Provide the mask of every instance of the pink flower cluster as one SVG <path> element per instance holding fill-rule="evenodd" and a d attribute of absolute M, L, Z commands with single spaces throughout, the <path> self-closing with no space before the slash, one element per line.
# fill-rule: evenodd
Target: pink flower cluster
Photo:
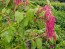
<path fill-rule="evenodd" d="M 56 35 L 54 31 L 55 19 L 55 17 L 52 13 L 51 8 L 48 4 L 44 6 L 44 8 L 43 6 L 41 10 L 44 10 L 45 12 L 44 17 L 49 19 L 48 20 L 48 21 L 45 22 L 46 26 L 46 36 L 51 40 L 53 38 L 55 42 L 56 40 Z"/>
<path fill-rule="evenodd" d="M 28 0 L 26 0 L 25 4 L 27 5 L 28 4 Z"/>
<path fill-rule="evenodd" d="M 18 5 L 22 3 L 23 2 L 25 1 L 22 0 L 14 0 L 15 5 Z M 25 4 L 27 5 L 28 4 L 28 0 L 26 0 Z"/>

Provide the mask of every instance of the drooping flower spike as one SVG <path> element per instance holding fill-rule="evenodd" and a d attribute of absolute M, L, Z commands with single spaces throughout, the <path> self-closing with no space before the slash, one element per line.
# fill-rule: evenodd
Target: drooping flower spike
<path fill-rule="evenodd" d="M 51 10 L 51 8 L 48 4 L 43 7 L 42 6 L 42 10 Z"/>
<path fill-rule="evenodd" d="M 28 0 L 25 1 L 25 2 L 22 0 L 14 0 L 15 5 L 18 5 L 24 2 L 25 6 L 26 5 L 28 4 Z"/>
<path fill-rule="evenodd" d="M 18 5 L 22 3 L 24 1 L 22 0 L 14 0 L 15 5 Z"/>
<path fill-rule="evenodd" d="M 46 35 L 50 41 L 53 37 L 54 41 L 56 41 L 56 34 L 54 30 L 55 21 L 55 17 L 52 13 L 51 7 L 47 4 L 43 7 L 42 6 L 40 11 L 45 11 L 45 12 L 44 16 L 47 21 L 45 23 L 46 27 Z M 49 20 L 47 20 L 47 19 L 48 19 Z"/>
<path fill-rule="evenodd" d="M 45 9 L 45 15 L 44 15 L 47 19 L 48 17 L 48 21 L 44 23 L 46 23 L 46 36 L 51 40 L 53 38 L 55 42 L 56 40 L 56 35 L 54 29 L 55 21 L 55 17 L 52 13 L 51 8 L 49 5 L 45 5 L 43 8 L 44 11 Z"/>
<path fill-rule="evenodd" d="M 14 12 L 16 10 L 18 6 L 23 5 L 24 5 L 24 7 L 26 7 L 26 5 L 30 2 L 28 0 L 24 1 L 25 0 L 14 0 L 15 5 Z M 26 8 L 24 8 L 24 9 L 25 9 Z"/>
<path fill-rule="evenodd" d="M 26 0 L 26 5 L 29 3 L 29 2 L 30 1 Z"/>

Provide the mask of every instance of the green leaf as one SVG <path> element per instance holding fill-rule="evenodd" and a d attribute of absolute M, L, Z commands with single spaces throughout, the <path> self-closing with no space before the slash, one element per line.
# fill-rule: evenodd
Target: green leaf
<path fill-rule="evenodd" d="M 2 10 L 2 13 L 5 13 L 6 11 L 6 9 L 4 7 Z"/>
<path fill-rule="evenodd" d="M 65 47 L 65 41 L 60 42 L 59 44 L 57 44 L 55 49 L 64 49 Z"/>
<path fill-rule="evenodd" d="M 42 16 L 44 16 L 44 11 L 39 14 L 40 18 Z"/>
<path fill-rule="evenodd" d="M 6 40 L 6 41 L 10 42 L 11 38 L 11 36 L 9 36 L 9 32 L 7 31 L 6 31 L 0 35 L 2 36 L 0 37 L 4 37 Z"/>
<path fill-rule="evenodd" d="M 0 16 L 0 22 L 2 20 L 2 16 Z"/>
<path fill-rule="evenodd" d="M 35 41 L 31 40 L 31 49 L 35 49 L 36 48 L 36 44 Z"/>
<path fill-rule="evenodd" d="M 18 23 L 22 21 L 24 17 L 23 18 L 23 14 L 18 11 L 16 11 L 15 14 L 15 18 L 17 22 Z"/>
<path fill-rule="evenodd" d="M 34 17 L 34 10 L 33 9 L 29 9 L 26 14 L 26 17 L 28 17 L 29 21 L 32 22 Z"/>
<path fill-rule="evenodd" d="M 42 39 L 41 38 L 37 38 L 36 41 L 37 47 L 38 49 L 42 49 Z"/>
<path fill-rule="evenodd" d="M 6 11 L 8 15 L 10 13 L 10 9 L 9 9 Z"/>
<path fill-rule="evenodd" d="M 38 25 L 37 23 L 39 29 L 43 29 L 45 26 L 43 21 L 39 20 L 37 20 Z"/>
<path fill-rule="evenodd" d="M 54 43 L 54 39 L 52 37 L 52 40 L 50 41 L 53 45 Z"/>
<path fill-rule="evenodd" d="M 21 45 L 20 49 L 28 49 L 26 47 L 26 43 L 22 41 L 22 45 Z"/>
<path fill-rule="evenodd" d="M 15 31 L 14 27 L 10 27 L 9 29 L 1 34 L 1 37 L 5 38 L 7 41 L 8 42 L 10 42 L 12 38 L 14 35 L 14 31 Z"/>
<path fill-rule="evenodd" d="M 9 5 L 10 0 L 5 0 L 6 6 L 7 7 L 8 3 Z"/>
<path fill-rule="evenodd" d="M 26 17 L 22 20 L 22 24 L 25 26 L 27 26 L 29 21 L 28 17 Z"/>

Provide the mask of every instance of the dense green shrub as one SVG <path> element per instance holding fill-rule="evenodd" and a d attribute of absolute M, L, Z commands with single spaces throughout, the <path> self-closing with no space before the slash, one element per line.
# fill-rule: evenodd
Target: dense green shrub
<path fill-rule="evenodd" d="M 65 11 L 65 3 L 55 2 L 51 2 L 51 4 L 56 10 Z M 37 5 L 44 6 L 46 3 L 46 1 L 42 1 L 44 0 L 40 1 L 42 0 L 37 0 L 34 2 L 35 1 L 31 2 L 35 5 Z"/>
<path fill-rule="evenodd" d="M 31 1 L 34 5 L 38 5 L 42 6 L 45 5 L 46 1 L 44 0 L 45 1 L 41 0 L 31 0 Z"/>
<path fill-rule="evenodd" d="M 56 17 L 56 24 L 60 25 L 65 31 L 65 11 L 58 11 L 54 10 L 54 13 Z"/>
<path fill-rule="evenodd" d="M 65 3 L 55 2 L 51 2 L 52 5 L 56 10 L 65 11 Z"/>
<path fill-rule="evenodd" d="M 44 33 L 45 33 L 45 25 L 39 18 L 36 14 L 37 6 L 35 5 L 39 5 L 44 6 L 45 3 L 47 3 L 42 0 L 37 1 L 39 0 L 34 0 L 34 2 L 30 1 L 31 3 L 30 4 L 26 6 L 26 9 L 25 6 L 21 5 L 22 6 L 19 6 L 14 12 L 15 6 L 13 2 L 13 0 L 5 0 L 5 2 L 4 3 L 0 2 L 0 49 L 26 49 L 30 48 L 31 45 L 31 49 L 35 49 L 37 46 L 37 49 L 52 49 L 50 48 L 50 46 L 51 44 L 54 48 L 51 48 L 53 49 L 56 48 L 58 46 L 55 46 L 59 44 L 62 45 L 60 43 L 65 40 L 65 35 L 64 37 L 65 33 L 64 34 L 65 31 L 61 29 L 65 27 L 65 22 L 64 24 L 65 20 L 64 21 L 65 17 L 64 19 L 65 12 L 63 11 L 58 11 L 54 10 L 53 12 L 57 19 L 57 24 L 56 22 L 55 30 L 57 34 L 57 40 L 55 44 L 53 40 L 49 41 L 48 42 L 46 37 L 42 37 L 41 34 Z M 65 44 L 63 45 L 61 46 L 64 46 Z"/>
<path fill-rule="evenodd" d="M 59 0 L 57 1 L 64 2 L 65 2 L 65 0 Z"/>

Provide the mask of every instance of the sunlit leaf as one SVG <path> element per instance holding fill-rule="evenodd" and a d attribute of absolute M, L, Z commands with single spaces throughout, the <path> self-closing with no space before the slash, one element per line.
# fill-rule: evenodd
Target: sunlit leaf
<path fill-rule="evenodd" d="M 22 21 L 24 17 L 23 14 L 18 11 L 16 11 L 15 14 L 15 18 L 17 22 L 18 23 Z"/>
<path fill-rule="evenodd" d="M 37 38 L 36 41 L 37 47 L 38 49 L 42 49 L 42 39 L 41 38 Z"/>
<path fill-rule="evenodd" d="M 6 12 L 6 8 L 3 8 L 2 11 L 2 13 L 5 13 Z"/>
<path fill-rule="evenodd" d="M 33 40 L 31 40 L 31 49 L 35 49 L 36 47 L 36 42 Z"/>
<path fill-rule="evenodd" d="M 5 0 L 6 6 L 9 4 L 10 0 Z"/>

